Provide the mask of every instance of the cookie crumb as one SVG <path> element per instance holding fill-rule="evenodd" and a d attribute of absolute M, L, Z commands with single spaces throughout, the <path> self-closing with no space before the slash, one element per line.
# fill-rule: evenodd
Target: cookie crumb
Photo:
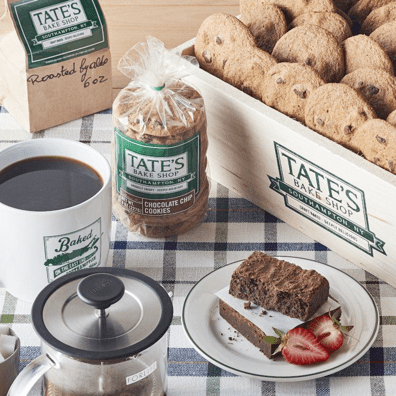
<path fill-rule="evenodd" d="M 267 311 L 266 310 L 262 310 L 260 314 L 259 315 L 259 316 L 263 316 L 267 314 Z"/>
<path fill-rule="evenodd" d="M 244 309 L 251 309 L 251 303 L 249 302 L 245 302 L 244 305 Z"/>

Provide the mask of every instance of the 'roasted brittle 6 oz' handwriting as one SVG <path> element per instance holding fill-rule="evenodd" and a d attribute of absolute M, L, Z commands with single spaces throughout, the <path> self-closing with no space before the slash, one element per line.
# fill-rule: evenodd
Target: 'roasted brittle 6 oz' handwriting
<path fill-rule="evenodd" d="M 86 58 L 83 58 L 79 67 L 77 68 L 75 61 L 70 69 L 62 65 L 60 70 L 56 73 L 46 74 L 47 75 L 32 74 L 27 78 L 27 82 L 33 85 L 40 83 L 44 83 L 51 80 L 65 77 L 73 75 L 79 72 L 81 76 L 81 81 L 86 89 L 88 86 L 102 83 L 108 80 L 108 78 L 102 75 L 93 77 L 89 75 L 89 71 L 97 69 L 107 64 L 109 59 L 103 55 L 102 57 L 98 57 L 95 62 L 87 63 Z"/>

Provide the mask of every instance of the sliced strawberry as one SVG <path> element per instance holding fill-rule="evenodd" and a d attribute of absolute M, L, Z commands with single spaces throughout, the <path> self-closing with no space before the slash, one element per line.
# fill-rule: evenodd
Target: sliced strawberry
<path fill-rule="evenodd" d="M 285 334 L 276 329 L 273 330 L 280 336 L 281 343 L 278 349 L 280 349 L 284 358 L 288 363 L 299 365 L 305 365 L 323 362 L 329 358 L 329 353 L 318 341 L 314 334 L 310 331 L 306 329 L 298 327 L 290 330 Z M 268 342 L 275 343 L 276 337 L 265 337 L 264 340 Z"/>
<path fill-rule="evenodd" d="M 293 364 L 300 365 L 304 365 L 318 363 L 325 361 L 329 358 L 329 353 L 318 341 L 313 333 L 306 329 L 300 328 L 296 328 L 289 331 L 283 338 L 284 345 L 282 348 L 282 354 L 286 361 Z"/>
<path fill-rule="evenodd" d="M 314 333 L 318 340 L 329 352 L 334 351 L 338 349 L 342 346 L 343 342 L 343 335 L 340 330 L 335 327 L 334 323 L 329 316 L 320 316 L 313 321 L 307 328 Z"/>
<path fill-rule="evenodd" d="M 354 326 L 342 326 L 339 321 L 335 318 L 336 316 L 331 317 L 327 314 L 316 318 L 308 324 L 306 328 L 311 331 L 317 338 L 321 345 L 322 345 L 330 352 L 337 350 L 342 346 L 345 334 L 351 330 Z"/>

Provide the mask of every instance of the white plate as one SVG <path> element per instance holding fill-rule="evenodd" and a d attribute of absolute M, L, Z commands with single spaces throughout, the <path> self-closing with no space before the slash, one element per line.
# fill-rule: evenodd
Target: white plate
<path fill-rule="evenodd" d="M 346 325 L 354 325 L 351 336 L 346 338 L 342 347 L 337 351 L 332 353 L 329 359 L 323 363 L 305 366 L 300 366 L 289 364 L 280 357 L 273 360 L 267 359 L 261 352 L 242 336 L 237 337 L 233 328 L 218 314 L 218 300 L 215 293 L 229 284 L 233 272 L 242 261 L 229 264 L 210 273 L 200 280 L 191 290 L 187 296 L 183 306 L 182 317 L 182 323 L 186 334 L 199 354 L 218 367 L 235 374 L 268 381 L 284 382 L 310 380 L 332 374 L 348 367 L 364 355 L 376 339 L 379 328 L 379 312 L 373 299 L 366 289 L 350 276 L 335 268 L 318 262 L 300 258 L 288 257 L 278 257 L 306 269 L 314 269 L 327 278 L 330 284 L 330 294 L 342 305 L 342 323 Z"/>

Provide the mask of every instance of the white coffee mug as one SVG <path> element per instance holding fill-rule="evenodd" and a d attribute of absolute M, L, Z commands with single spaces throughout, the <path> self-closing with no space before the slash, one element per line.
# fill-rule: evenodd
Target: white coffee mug
<path fill-rule="evenodd" d="M 63 209 L 51 211 L 31 211 L 19 209 L 0 203 L 0 287 L 4 287 L 11 295 L 28 302 L 32 302 L 40 291 L 50 282 L 65 274 L 81 269 L 106 265 L 109 248 L 111 221 L 111 170 L 108 162 L 104 156 L 92 147 L 72 140 L 49 138 L 29 140 L 9 146 L 0 152 L 0 171 L 9 165 L 28 158 L 46 156 L 56 156 L 70 158 L 89 165 L 102 177 L 103 185 L 98 193 L 87 200 L 77 205 Z"/>

